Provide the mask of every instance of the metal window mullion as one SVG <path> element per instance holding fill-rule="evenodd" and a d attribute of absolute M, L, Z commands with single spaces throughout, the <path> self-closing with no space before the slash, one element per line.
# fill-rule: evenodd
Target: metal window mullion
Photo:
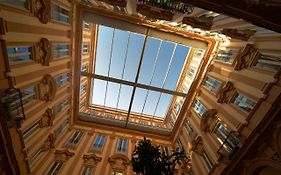
<path fill-rule="evenodd" d="M 138 67 L 137 72 L 135 79 L 135 83 L 139 82 L 138 81 L 140 70 L 143 58 L 146 45 L 148 36 L 147 35 L 149 30 L 147 29 L 145 37 L 143 46 L 141 56 L 140 58 Z M 135 93 L 136 89 L 136 86 L 134 86 L 131 99 L 130 102 L 128 111 L 127 116 L 127 117 L 125 125 L 125 129 L 126 128 L 128 123 L 129 117 L 131 110 L 132 106 Z"/>
<path fill-rule="evenodd" d="M 129 32 L 129 35 L 126 49 L 124 65 L 123 66 L 122 75 L 121 79 L 123 79 L 126 65 L 128 56 L 128 52 L 129 44 L 130 40 L 131 32 Z M 119 84 L 120 86 L 119 85 L 118 98 L 117 96 L 118 99 L 116 107 L 116 112 L 118 109 L 118 108 L 120 100 L 121 86 L 123 85 Z"/>
<path fill-rule="evenodd" d="M 115 29 L 114 27 L 113 33 L 111 47 L 110 58 L 109 62 L 108 77 L 109 77 L 110 70 L 112 58 L 113 52 L 114 39 L 115 35 Z M 105 106 L 107 94 L 108 86 L 108 80 L 106 83 L 106 87 L 104 101 L 104 106 Z"/>
<path fill-rule="evenodd" d="M 154 63 L 153 70 L 151 78 L 149 82 L 149 85 L 151 85 L 153 79 L 155 74 L 156 69 L 156 65 L 159 58 L 159 54 L 162 47 L 163 40 L 161 40 L 160 45 L 157 52 L 156 58 Z M 149 89 L 146 94 L 146 95 L 143 107 L 141 113 L 142 116 L 143 114 L 143 112 L 145 107 L 149 92 Z"/>

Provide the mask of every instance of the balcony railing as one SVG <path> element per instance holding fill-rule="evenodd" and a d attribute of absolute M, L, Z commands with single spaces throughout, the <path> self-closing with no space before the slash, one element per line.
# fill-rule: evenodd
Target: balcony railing
<path fill-rule="evenodd" d="M 171 0 L 138 0 L 138 3 L 144 4 L 150 6 L 163 9 L 171 12 L 182 13 L 192 14 L 194 7 L 186 3 L 181 2 L 178 0 L 179 1 Z"/>
<path fill-rule="evenodd" d="M 25 119 L 24 110 L 23 106 L 24 102 L 22 98 L 22 95 L 19 89 L 1 89 L 0 93 L 1 101 L 1 106 L 3 107 L 4 111 L 4 117 L 7 122 L 8 127 L 20 127 L 21 123 L 21 121 Z"/>
<path fill-rule="evenodd" d="M 237 152 L 242 146 L 242 145 L 241 141 L 237 138 L 236 133 L 238 132 L 231 131 L 228 135 L 227 137 L 222 144 L 217 152 L 220 156 L 220 161 L 224 163 L 227 163 L 232 160 Z"/>

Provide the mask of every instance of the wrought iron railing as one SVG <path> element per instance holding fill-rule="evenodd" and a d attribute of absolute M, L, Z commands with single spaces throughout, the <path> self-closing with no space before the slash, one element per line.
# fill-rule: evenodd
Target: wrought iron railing
<path fill-rule="evenodd" d="M 237 138 L 236 133 L 235 131 L 231 131 L 226 138 L 220 147 L 217 152 L 221 157 L 221 161 L 226 162 L 227 162 L 233 159 L 238 150 L 242 147 L 242 145 L 241 141 Z"/>
<path fill-rule="evenodd" d="M 191 14 L 192 13 L 194 8 L 190 5 L 186 3 L 182 2 L 179 0 L 138 0 L 139 3 L 155 7 L 164 9 L 172 12 L 183 13 Z"/>

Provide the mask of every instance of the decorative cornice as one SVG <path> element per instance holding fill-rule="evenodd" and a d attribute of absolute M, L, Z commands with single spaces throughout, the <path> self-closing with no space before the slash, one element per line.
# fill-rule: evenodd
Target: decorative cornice
<path fill-rule="evenodd" d="M 195 28 L 199 28 L 207 30 L 211 30 L 213 23 L 213 21 L 214 17 L 211 17 L 201 16 L 199 17 L 184 17 L 182 21 L 183 23 L 191 26 Z"/>
<path fill-rule="evenodd" d="M 244 41 L 248 41 L 250 37 L 251 37 L 257 32 L 254 30 L 246 29 L 246 30 L 230 29 L 223 29 L 222 32 L 222 34 L 224 34 L 232 38 L 239 39 Z"/>
<path fill-rule="evenodd" d="M 255 60 L 256 58 L 260 56 L 260 54 L 257 49 L 254 48 L 253 45 L 249 44 L 247 44 L 243 50 L 243 51 L 238 54 L 234 61 L 234 70 L 239 71 L 237 70 L 242 70 L 242 69 L 250 67 Z"/>
<path fill-rule="evenodd" d="M 229 103 L 235 93 L 235 88 L 232 82 L 230 81 L 229 81 L 225 83 L 223 87 L 219 90 L 218 94 L 218 98 L 217 103 Z"/>
<path fill-rule="evenodd" d="M 96 166 L 96 164 L 100 162 L 102 159 L 103 158 L 96 155 L 94 153 L 91 153 L 83 155 L 84 163 L 88 165 L 95 166 Z"/>
<path fill-rule="evenodd" d="M 44 66 L 49 66 L 49 64 L 52 58 L 51 57 L 51 45 L 48 39 L 44 38 L 41 38 L 39 42 L 36 43 L 38 54 L 39 55 L 37 55 L 39 59 L 38 58 L 38 62 L 39 62 Z"/>
<path fill-rule="evenodd" d="M 142 4 L 137 4 L 136 11 L 149 18 L 156 19 L 171 21 L 173 18 L 174 14 L 171 12 L 164 10 L 160 10 L 158 11 L 154 10 L 150 7 L 146 5 Z"/>
<path fill-rule="evenodd" d="M 215 109 L 210 109 L 204 113 L 201 120 L 200 125 L 200 127 L 203 131 L 208 132 L 206 131 L 211 132 L 213 128 L 214 128 L 216 124 L 217 118 L 216 113 L 217 115 L 217 110 Z"/>
<path fill-rule="evenodd" d="M 127 4 L 126 0 L 99 0 L 97 1 L 101 1 L 114 6 L 117 6 L 125 8 L 127 5 Z"/>
<path fill-rule="evenodd" d="M 35 0 L 34 16 L 36 16 L 40 21 L 41 22 L 45 24 L 49 22 L 51 17 L 50 12 L 51 14 L 51 1 L 49 0 Z"/>
<path fill-rule="evenodd" d="M 40 82 L 39 85 L 39 99 L 42 100 L 47 101 L 45 102 L 52 101 L 54 99 L 56 92 L 56 83 L 54 79 L 51 75 L 47 74 L 46 74 Z"/>
<path fill-rule="evenodd" d="M 116 165 L 116 161 L 118 160 L 121 160 L 123 165 L 125 166 L 123 167 L 127 167 L 130 163 L 130 159 L 125 155 L 121 154 L 116 154 L 112 155 L 112 156 L 108 158 L 108 161 L 112 167 L 115 163 Z"/>

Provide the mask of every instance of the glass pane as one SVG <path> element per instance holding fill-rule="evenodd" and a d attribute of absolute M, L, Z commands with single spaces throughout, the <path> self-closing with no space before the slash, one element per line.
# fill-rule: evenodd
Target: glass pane
<path fill-rule="evenodd" d="M 183 66 L 187 57 L 187 55 L 189 51 L 189 47 L 184 46 L 182 45 L 178 45 L 175 52 L 174 57 L 172 61 L 168 76 L 164 86 L 165 89 L 174 90 L 176 89 L 176 86 L 183 68 Z"/>
<path fill-rule="evenodd" d="M 160 92 L 153 91 L 149 90 L 149 91 L 145 105 L 143 112 L 145 114 L 149 115 L 153 115 L 156 108 L 157 102 L 159 98 L 160 94 Z"/>
<path fill-rule="evenodd" d="M 95 79 L 94 80 L 94 84 L 92 95 L 92 100 L 91 98 L 92 104 L 103 105 L 104 105 L 105 92 L 106 88 L 106 81 Z"/>
<path fill-rule="evenodd" d="M 175 47 L 175 43 L 174 43 L 163 41 L 162 47 L 161 47 L 158 60 L 157 61 L 155 71 L 151 84 L 152 86 L 161 87 L 162 87 L 164 83 L 165 75 L 167 74 L 168 68 L 170 61 L 172 58 L 173 52 Z"/>
<path fill-rule="evenodd" d="M 128 110 L 131 99 L 133 88 L 132 86 L 122 85 L 121 84 L 120 94 L 118 103 L 118 107 L 116 108 L 124 110 Z"/>
<path fill-rule="evenodd" d="M 116 29 L 115 32 L 113 44 L 112 55 L 110 66 L 110 71 L 109 76 L 115 78 L 122 79 L 122 74 L 125 62 L 126 53 L 128 42 L 129 36 L 129 32 Z"/>
<path fill-rule="evenodd" d="M 98 36 L 98 40 L 96 58 L 95 70 L 95 74 L 101 75 L 108 76 L 108 73 L 110 61 L 110 57 L 112 41 L 113 33 L 113 28 L 108 27 L 100 25 L 99 28 Z"/>
<path fill-rule="evenodd" d="M 144 40 L 145 36 L 143 35 L 132 33 L 131 32 L 129 43 L 129 47 L 128 47 L 126 63 L 124 71 L 123 80 L 131 81 L 135 81 L 136 73 L 138 68 L 139 62 L 141 56 L 142 50 L 144 44 Z"/>
<path fill-rule="evenodd" d="M 110 82 L 108 82 L 106 94 L 106 97 L 105 106 L 115 108 L 117 107 L 118 96 L 119 92 L 119 86 L 120 88 L 119 84 Z"/>
<path fill-rule="evenodd" d="M 137 88 L 135 92 L 134 98 L 133 101 L 132 109 L 130 109 L 134 112 L 136 112 L 141 113 L 145 102 L 146 95 L 148 90 L 139 88 Z"/>
<path fill-rule="evenodd" d="M 168 94 L 163 94 L 162 92 L 160 99 L 160 100 L 157 107 L 155 114 L 155 116 L 163 118 L 165 118 L 166 114 L 170 104 L 172 97 L 172 95 Z"/>
<path fill-rule="evenodd" d="M 140 72 L 139 76 L 138 83 L 146 84 L 150 84 L 150 81 L 153 73 L 155 60 L 157 59 L 158 50 L 159 50 L 161 40 L 149 37 L 148 38 L 146 44 L 145 50 L 143 58 Z"/>

